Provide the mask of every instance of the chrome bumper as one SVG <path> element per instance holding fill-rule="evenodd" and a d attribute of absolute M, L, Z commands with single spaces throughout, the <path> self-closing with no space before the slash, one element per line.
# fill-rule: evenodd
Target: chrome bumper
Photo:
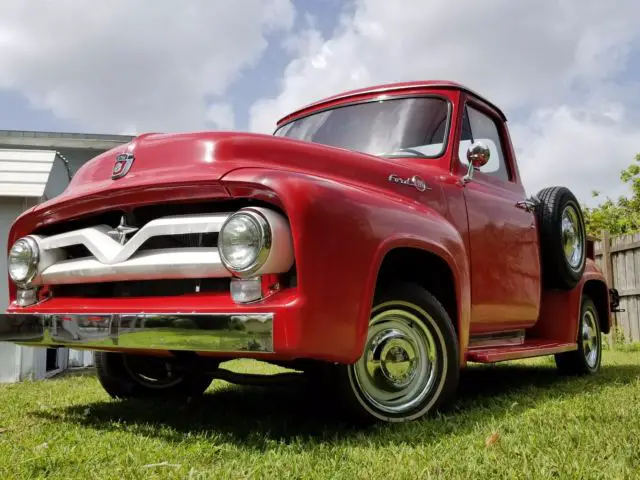
<path fill-rule="evenodd" d="M 62 346 L 78 349 L 98 349 L 173 350 L 211 352 L 273 352 L 273 325 L 274 315 L 270 313 L 251 314 L 245 313 L 191 314 L 89 314 L 85 313 L 55 314 L 31 314 L 9 313 L 0 315 L 0 340 L 28 346 Z"/>

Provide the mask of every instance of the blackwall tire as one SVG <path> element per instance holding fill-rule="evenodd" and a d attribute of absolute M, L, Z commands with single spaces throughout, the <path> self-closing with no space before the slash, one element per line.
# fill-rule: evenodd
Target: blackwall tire
<path fill-rule="evenodd" d="M 167 397 L 181 399 L 202 395 L 210 385 L 213 379 L 212 377 L 201 373 L 189 372 L 182 372 L 164 377 L 158 375 L 154 376 L 147 373 L 150 369 L 157 370 L 164 363 L 161 358 L 128 356 L 120 353 L 95 351 L 94 356 L 96 369 L 99 382 L 107 393 L 113 398 L 124 399 L 133 398 Z"/>
<path fill-rule="evenodd" d="M 578 350 L 557 354 L 555 356 L 556 365 L 561 373 L 571 375 L 585 375 L 597 373 L 601 369 L 602 351 L 602 339 L 600 327 L 600 321 L 597 309 L 590 296 L 584 295 L 582 299 L 580 313 L 577 337 Z"/>
<path fill-rule="evenodd" d="M 542 273 L 544 288 L 568 290 L 574 288 L 580 280 L 584 272 L 586 261 L 586 232 L 582 210 L 574 194 L 565 187 L 549 187 L 540 191 L 537 196 L 540 202 L 537 209 Z"/>
<path fill-rule="evenodd" d="M 431 293 L 414 284 L 397 284 L 383 292 L 374 301 L 363 355 L 354 365 L 337 365 L 338 384 L 345 409 L 357 423 L 387 422 L 392 423 L 416 420 L 427 415 L 448 403 L 456 391 L 459 379 L 459 350 L 457 337 L 452 321 L 444 308 Z"/>

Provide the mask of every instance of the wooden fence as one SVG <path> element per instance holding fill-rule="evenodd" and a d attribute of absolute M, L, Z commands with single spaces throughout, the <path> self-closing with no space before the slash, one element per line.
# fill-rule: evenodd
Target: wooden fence
<path fill-rule="evenodd" d="M 624 235 L 612 237 L 606 231 L 594 245 L 596 263 L 603 269 L 609 285 L 618 289 L 620 296 L 620 308 L 626 311 L 614 313 L 614 318 L 617 325 L 617 335 L 623 337 L 625 342 L 640 342 L 640 234 Z"/>

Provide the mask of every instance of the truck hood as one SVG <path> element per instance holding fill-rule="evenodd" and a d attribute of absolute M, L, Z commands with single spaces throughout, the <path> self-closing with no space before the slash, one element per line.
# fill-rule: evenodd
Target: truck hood
<path fill-rule="evenodd" d="M 36 210 L 55 211 L 57 204 L 64 204 L 91 197 L 105 199 L 124 193 L 151 188 L 178 188 L 182 185 L 219 184 L 226 174 L 239 168 L 254 167 L 306 173 L 359 185 L 375 184 L 379 188 L 393 188 L 397 192 L 401 186 L 390 183 L 389 176 L 393 174 L 406 179 L 416 173 L 415 165 L 411 169 L 411 161 L 386 159 L 328 146 L 267 135 L 235 132 L 196 132 L 179 134 L 147 134 L 137 137 L 128 143 L 98 155 L 80 168 L 64 192 L 57 197 L 38 206 Z M 127 174 L 114 180 L 112 174 L 117 155 L 130 152 L 135 157 Z M 430 178 L 424 176 L 424 158 L 420 170 L 424 179 L 431 186 Z M 215 196 L 227 195 L 221 185 Z M 407 192 L 419 193 L 414 189 L 406 188 Z M 443 172 L 434 168 L 434 174 Z"/>

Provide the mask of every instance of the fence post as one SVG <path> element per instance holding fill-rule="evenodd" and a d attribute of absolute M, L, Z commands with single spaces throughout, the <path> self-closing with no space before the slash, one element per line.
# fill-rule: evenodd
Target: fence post
<path fill-rule="evenodd" d="M 611 249 L 611 240 L 609 232 L 605 230 L 602 237 L 602 261 L 603 271 L 608 287 L 610 288 L 614 287 L 613 271 Z M 613 317 L 613 321 L 611 327 L 611 333 L 609 336 L 609 344 L 612 349 L 616 347 L 617 324 L 617 319 L 615 313 L 612 313 Z"/>

